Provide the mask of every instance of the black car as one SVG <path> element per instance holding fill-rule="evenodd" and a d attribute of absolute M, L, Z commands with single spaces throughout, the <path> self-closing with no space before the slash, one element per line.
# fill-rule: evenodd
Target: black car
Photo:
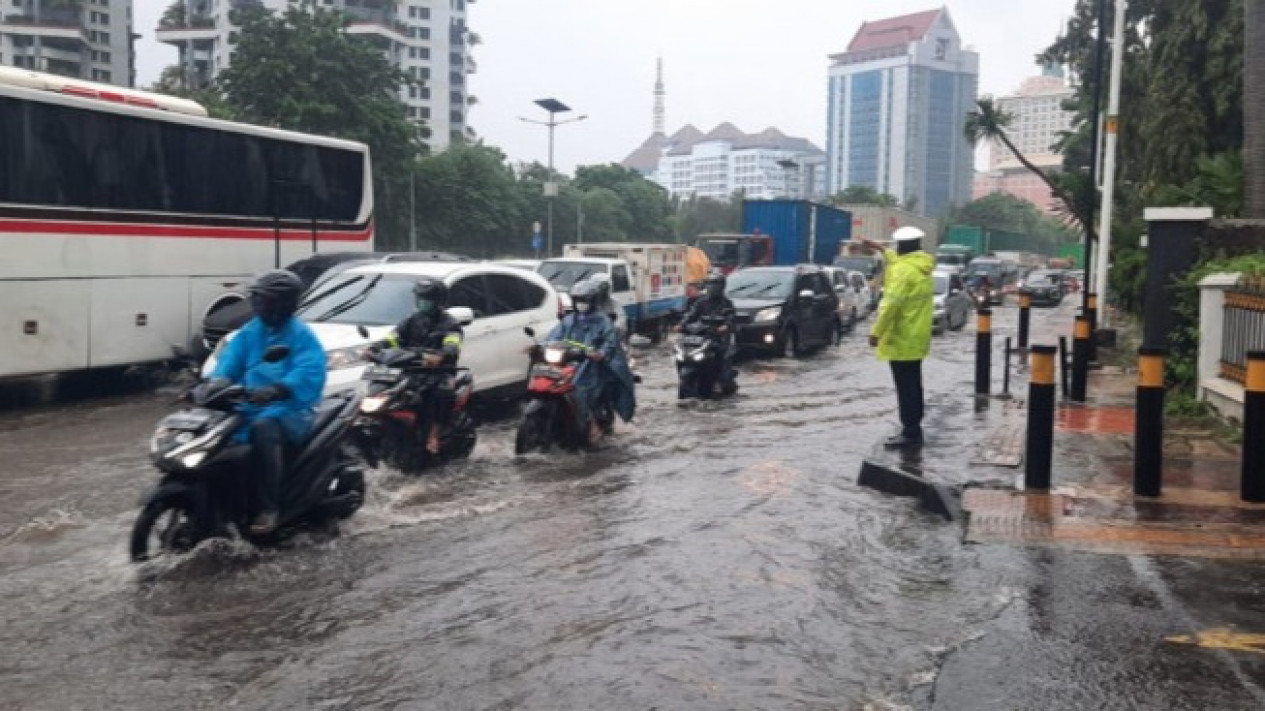
<path fill-rule="evenodd" d="M 200 361 L 211 352 L 225 335 L 242 327 L 254 314 L 244 294 L 229 294 L 215 302 L 204 316 L 199 334 L 193 339 L 191 356 Z M 289 264 L 285 268 L 295 273 L 303 283 L 305 291 L 322 278 L 365 263 L 382 261 L 385 255 L 368 252 L 338 252 L 316 254 Z"/>
<path fill-rule="evenodd" d="M 1032 306 L 1045 306 L 1056 307 L 1060 305 L 1065 294 L 1066 288 L 1065 273 L 1055 271 L 1037 270 L 1032 272 L 1024 279 L 1021 292 L 1030 295 Z"/>
<path fill-rule="evenodd" d="M 813 348 L 833 344 L 839 329 L 838 298 L 825 272 L 815 265 L 778 267 L 754 267 L 741 270 L 729 276 L 726 294 L 735 304 L 736 344 L 740 351 L 756 351 L 799 356 Z"/>

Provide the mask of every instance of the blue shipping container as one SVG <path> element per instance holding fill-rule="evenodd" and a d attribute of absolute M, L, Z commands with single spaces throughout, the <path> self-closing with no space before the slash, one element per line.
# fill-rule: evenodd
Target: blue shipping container
<path fill-rule="evenodd" d="M 761 233 L 772 237 L 774 244 L 774 264 L 789 265 L 810 262 L 827 265 L 838 255 L 840 243 L 851 239 L 852 219 L 849 212 L 828 206 L 800 200 L 746 200 L 743 204 L 743 232 L 747 234 Z"/>

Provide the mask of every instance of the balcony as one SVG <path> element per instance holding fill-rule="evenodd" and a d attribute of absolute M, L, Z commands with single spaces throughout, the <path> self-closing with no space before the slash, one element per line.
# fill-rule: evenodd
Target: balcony
<path fill-rule="evenodd" d="M 50 13 L 38 17 L 31 15 L 6 15 L 0 22 L 0 33 L 16 36 L 21 36 L 86 41 L 84 31 L 78 17 L 70 18 L 59 13 Z"/>
<path fill-rule="evenodd" d="M 374 38 L 380 38 L 400 43 L 409 43 L 413 41 L 408 34 L 408 28 L 405 24 L 395 21 L 361 20 L 353 20 L 347 25 L 346 32 L 351 35 L 356 35 Z"/>

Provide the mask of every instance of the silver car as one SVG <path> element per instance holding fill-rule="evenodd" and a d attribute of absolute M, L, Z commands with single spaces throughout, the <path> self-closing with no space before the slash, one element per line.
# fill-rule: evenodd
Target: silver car
<path fill-rule="evenodd" d="M 937 269 L 933 274 L 934 298 L 933 325 L 933 334 L 940 334 L 948 330 L 959 330 L 969 322 L 974 305 L 973 300 L 967 291 L 959 273 L 945 269 Z"/>

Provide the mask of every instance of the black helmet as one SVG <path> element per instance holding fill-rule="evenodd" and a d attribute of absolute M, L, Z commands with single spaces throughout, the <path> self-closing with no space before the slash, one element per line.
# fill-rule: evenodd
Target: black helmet
<path fill-rule="evenodd" d="M 425 303 L 430 305 L 429 312 L 441 310 L 446 307 L 448 302 L 448 288 L 442 281 L 432 280 L 423 280 L 414 284 L 413 291 L 418 310 L 427 311 L 422 308 Z"/>
<path fill-rule="evenodd" d="M 280 326 L 294 314 L 305 287 L 299 277 L 289 270 L 275 269 L 264 273 L 258 276 L 248 289 L 251 305 L 256 314 L 266 325 L 274 327 Z"/>
<path fill-rule="evenodd" d="M 574 308 L 577 312 L 584 313 L 590 310 L 598 298 L 600 293 L 600 287 L 592 282 L 586 279 L 574 285 L 571 289 L 569 294 Z M 581 303 L 585 305 L 585 308 L 580 308 Z"/>
<path fill-rule="evenodd" d="M 727 284 L 727 277 L 721 272 L 715 271 L 708 274 L 702 282 L 703 289 L 707 295 L 714 298 L 718 298 L 724 295 Z"/>

